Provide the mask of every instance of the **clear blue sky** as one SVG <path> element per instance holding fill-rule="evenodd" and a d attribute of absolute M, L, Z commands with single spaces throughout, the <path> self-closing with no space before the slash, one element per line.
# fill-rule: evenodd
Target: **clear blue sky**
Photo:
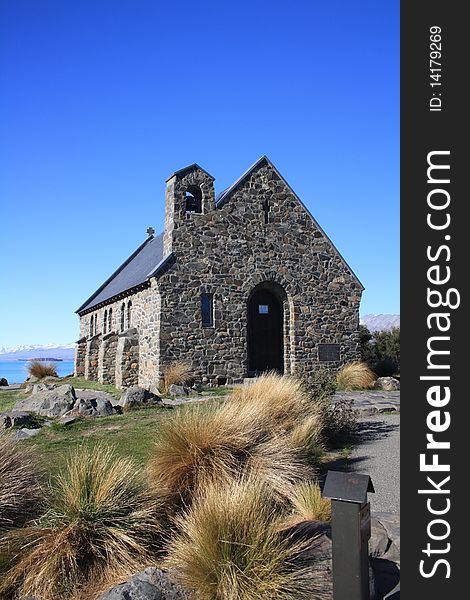
<path fill-rule="evenodd" d="M 366 287 L 360 313 L 399 313 L 399 2 L 302 0 L 165 2 L 143 0 L 2 0 L 0 4 L 0 192 L 1 204 L 0 235 L 0 345 L 76 341 L 79 323 L 74 311 L 144 239 L 147 226 L 163 230 L 165 178 L 175 170 L 196 161 L 215 177 L 217 191 L 226 187 L 263 153 L 268 155 L 327 232 Z"/>

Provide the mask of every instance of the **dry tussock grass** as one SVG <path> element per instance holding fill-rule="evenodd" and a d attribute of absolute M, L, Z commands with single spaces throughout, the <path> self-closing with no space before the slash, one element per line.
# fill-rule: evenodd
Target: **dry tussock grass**
<path fill-rule="evenodd" d="M 281 494 L 285 495 L 286 485 L 312 475 L 310 467 L 314 466 L 321 454 L 319 417 L 315 405 L 306 403 L 300 383 L 295 380 L 270 374 L 260 378 L 249 388 L 239 388 L 220 406 L 194 405 L 178 412 L 171 418 L 162 423 L 153 456 L 148 465 L 149 482 L 156 495 L 165 498 L 167 503 L 189 504 L 200 483 L 212 479 L 226 482 L 241 473 L 255 472 Z"/>
<path fill-rule="evenodd" d="M 186 385 L 192 382 L 193 378 L 192 367 L 187 363 L 178 361 L 170 364 L 164 368 L 163 377 L 163 382 L 164 392 L 168 392 L 169 387 L 173 384 L 178 385 Z"/>
<path fill-rule="evenodd" d="M 283 512 L 272 495 L 268 486 L 258 478 L 249 477 L 229 482 L 213 482 L 207 486 L 204 492 L 196 497 L 190 510 L 176 518 L 177 534 L 171 541 L 166 564 L 173 569 L 182 584 L 195 592 L 199 600 L 270 600 L 274 598 L 285 600 L 312 598 L 314 583 L 307 576 L 307 571 L 294 567 L 294 559 L 302 549 L 300 544 L 291 544 L 279 535 Z"/>
<path fill-rule="evenodd" d="M 93 449 L 79 449 L 71 455 L 64 472 L 55 479 L 49 500 L 49 509 L 37 527 L 10 532 L 2 541 L 3 550 L 15 554 L 12 566 L 0 588 L 0 597 L 8 597 L 16 592 L 20 596 L 32 596 L 40 600 L 57 600 L 67 598 L 91 597 L 86 591 L 99 587 L 102 582 L 129 576 L 145 567 L 154 555 L 161 532 L 158 509 L 146 496 L 134 466 L 129 460 L 115 457 L 112 449 L 99 445 Z"/>
<path fill-rule="evenodd" d="M 201 405 L 194 405 L 175 414 L 162 424 L 152 457 L 148 465 L 149 484 L 156 496 L 164 500 L 168 506 L 185 504 L 189 505 L 198 488 L 212 480 L 226 482 L 243 473 L 255 472 L 281 495 L 286 495 L 286 486 L 310 475 L 310 470 L 298 448 L 292 444 L 288 436 L 272 430 L 272 420 L 262 411 L 257 411 L 254 403 L 236 407 L 230 400 L 220 408 L 210 409 Z"/>
<path fill-rule="evenodd" d="M 307 396 L 303 389 L 300 381 L 295 379 L 273 373 L 269 373 L 260 377 L 250 386 L 236 388 L 230 398 L 230 409 L 235 416 L 238 410 L 252 410 L 258 415 L 258 419 L 264 419 L 269 425 L 272 431 L 286 431 L 293 428 L 309 409 L 309 404 Z"/>
<path fill-rule="evenodd" d="M 28 362 L 27 368 L 29 376 L 33 376 L 39 379 L 48 376 L 58 377 L 56 365 L 54 363 L 37 360 L 32 360 Z"/>
<path fill-rule="evenodd" d="M 23 526 L 29 521 L 38 515 L 42 504 L 43 496 L 39 481 L 35 458 L 31 450 L 16 440 L 10 432 L 0 429 L 0 534 L 10 529 Z"/>
<path fill-rule="evenodd" d="M 337 387 L 341 390 L 353 390 L 368 389 L 372 388 L 376 378 L 375 374 L 373 372 L 365 362 L 355 361 L 344 366 L 337 374 Z"/>
<path fill-rule="evenodd" d="M 293 507 L 293 512 L 288 521 L 287 525 L 291 526 L 303 521 L 314 520 L 325 522 L 331 521 L 331 501 L 327 498 L 323 497 L 319 486 L 316 482 L 310 481 L 305 481 L 293 487 L 291 495 L 289 497 Z"/>

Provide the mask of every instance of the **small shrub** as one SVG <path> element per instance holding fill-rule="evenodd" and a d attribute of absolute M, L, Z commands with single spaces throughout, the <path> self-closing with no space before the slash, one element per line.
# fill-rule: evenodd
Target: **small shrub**
<path fill-rule="evenodd" d="M 331 500 L 323 497 L 319 485 L 311 481 L 307 481 L 299 484 L 293 487 L 290 499 L 294 508 L 293 513 L 288 522 L 290 526 L 306 520 L 316 520 L 328 523 L 331 519 Z"/>
<path fill-rule="evenodd" d="M 23 445 L 14 438 L 12 434 L 0 428 L 0 534 L 10 529 L 22 527 L 29 521 L 39 515 L 41 508 L 43 497 L 38 477 L 35 458 L 31 450 Z"/>
<path fill-rule="evenodd" d="M 329 369 L 319 366 L 310 371 L 306 371 L 303 367 L 299 369 L 298 374 L 304 388 L 312 399 L 318 398 L 331 395 L 335 393 L 337 386 L 335 377 Z"/>
<path fill-rule="evenodd" d="M 324 397 L 317 402 L 322 412 L 322 437 L 325 443 L 330 447 L 336 447 L 344 444 L 350 441 L 353 437 L 357 429 L 357 411 L 353 408 L 354 401 L 351 399 L 334 396 L 330 398 Z"/>
<path fill-rule="evenodd" d="M 343 390 L 356 390 L 369 389 L 373 386 L 376 376 L 365 362 L 354 361 L 344 366 L 337 374 L 336 380 L 338 389 Z"/>
<path fill-rule="evenodd" d="M 306 572 L 293 566 L 294 559 L 299 552 L 300 545 L 289 545 L 289 540 L 283 540 L 279 534 L 281 522 L 285 516 L 265 484 L 254 478 L 249 478 L 227 483 L 213 483 L 195 500 L 190 510 L 176 519 L 178 533 L 171 541 L 166 562 L 183 585 L 194 591 L 201 600 L 271 600 L 275 598 L 286 600 L 320 597 L 312 595 L 314 582 L 306 578 Z"/>
<path fill-rule="evenodd" d="M 164 392 L 168 392 L 169 387 L 173 384 L 178 385 L 186 385 L 190 383 L 194 380 L 194 377 L 191 366 L 187 363 L 183 362 L 173 362 L 164 368 L 163 379 Z"/>
<path fill-rule="evenodd" d="M 27 369 L 29 376 L 35 377 L 39 379 L 47 376 L 58 377 L 57 368 L 55 364 L 51 362 L 47 362 L 39 360 L 32 360 L 28 362 Z"/>
<path fill-rule="evenodd" d="M 7 574 L 0 591 L 8 596 L 13 590 L 20 596 L 32 596 L 40 600 L 56 600 L 70 597 L 98 585 L 106 579 L 128 576 L 146 566 L 154 554 L 160 531 L 158 508 L 149 503 L 133 464 L 128 460 L 115 458 L 112 450 L 99 444 L 93 449 L 80 448 L 71 454 L 65 470 L 53 481 L 53 486 L 50 490 L 48 510 L 35 529 L 17 530 L 4 539 L 3 546 L 16 548 L 19 558 Z"/>

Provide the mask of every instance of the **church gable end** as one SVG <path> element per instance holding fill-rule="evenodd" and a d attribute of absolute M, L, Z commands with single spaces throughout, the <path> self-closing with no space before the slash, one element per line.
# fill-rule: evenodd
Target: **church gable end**
<path fill-rule="evenodd" d="M 288 374 L 313 370 L 320 364 L 332 369 L 358 357 L 359 307 L 363 286 L 311 214 L 267 157 L 262 157 L 235 182 L 215 198 L 214 177 L 195 163 L 172 174 L 166 182 L 165 228 L 158 253 L 152 250 L 152 242 L 145 243 L 82 307 L 78 368 L 91 378 L 96 376 L 125 388 L 133 382 L 150 389 L 157 387 L 167 366 L 176 360 L 189 363 L 196 378 L 207 384 L 239 382 L 244 378 L 271 369 Z M 115 296 L 109 295 L 124 283 L 138 280 L 142 283 Z M 96 327 L 96 317 L 105 327 Z M 128 301 L 132 311 L 127 316 Z M 140 264 L 139 276 L 134 272 Z"/>

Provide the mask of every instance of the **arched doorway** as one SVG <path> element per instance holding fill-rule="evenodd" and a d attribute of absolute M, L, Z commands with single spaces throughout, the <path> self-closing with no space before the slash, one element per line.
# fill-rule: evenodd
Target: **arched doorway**
<path fill-rule="evenodd" d="M 250 295 L 248 303 L 248 369 L 249 375 L 255 375 L 267 371 L 275 370 L 280 373 L 284 373 L 284 314 L 283 301 L 278 291 L 267 283 L 256 287 Z"/>

